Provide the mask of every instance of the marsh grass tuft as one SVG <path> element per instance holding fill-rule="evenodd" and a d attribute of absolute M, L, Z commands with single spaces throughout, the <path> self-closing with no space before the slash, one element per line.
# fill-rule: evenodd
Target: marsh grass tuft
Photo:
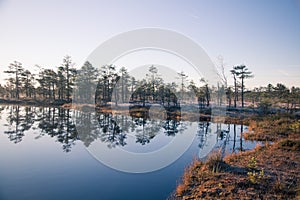
<path fill-rule="evenodd" d="M 205 163 L 207 166 L 211 171 L 211 172 L 215 173 L 219 173 L 220 171 L 224 169 L 224 164 L 225 164 L 222 158 L 222 154 L 221 151 L 215 151 L 211 153 L 208 157 L 207 161 Z"/>

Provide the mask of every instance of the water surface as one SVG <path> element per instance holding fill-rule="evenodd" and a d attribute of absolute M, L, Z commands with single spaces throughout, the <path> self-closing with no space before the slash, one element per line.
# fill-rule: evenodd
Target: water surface
<path fill-rule="evenodd" d="M 35 107 L 0 105 L 0 199 L 123 199 L 166 199 L 175 188 L 186 166 L 196 157 L 203 158 L 214 148 L 223 146 L 223 151 L 230 153 L 253 148 L 255 143 L 243 140 L 241 130 L 245 131 L 247 127 L 240 125 L 217 124 L 209 122 L 189 122 L 138 118 L 120 115 L 114 116 L 108 113 L 98 114 L 95 123 L 96 130 L 85 134 L 79 129 L 86 128 L 83 120 L 91 120 L 91 115 L 72 110 L 59 108 Z M 105 144 L 108 149 L 119 148 L 129 152 L 138 153 L 157 151 L 172 142 L 174 138 L 185 134 L 193 134 L 194 138 L 190 147 L 184 152 L 182 156 L 170 165 L 159 170 L 147 173 L 126 173 L 111 168 L 94 158 L 86 149 L 97 141 Z M 80 123 L 76 121 L 80 117 Z"/>

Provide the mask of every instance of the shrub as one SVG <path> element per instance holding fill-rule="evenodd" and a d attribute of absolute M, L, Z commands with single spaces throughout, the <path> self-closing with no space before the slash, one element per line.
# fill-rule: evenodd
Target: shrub
<path fill-rule="evenodd" d="M 249 179 L 251 183 L 256 184 L 260 183 L 261 181 L 264 177 L 264 169 L 260 170 L 259 172 L 253 171 L 248 172 L 247 174 Z"/>
<path fill-rule="evenodd" d="M 224 162 L 222 158 L 222 154 L 221 151 L 215 151 L 211 153 L 208 158 L 206 162 L 206 164 L 210 170 L 214 173 L 217 173 L 221 171 L 224 165 Z"/>
<path fill-rule="evenodd" d="M 251 158 L 248 162 L 248 168 L 253 169 L 257 169 L 257 162 L 255 157 L 254 156 L 252 157 Z"/>
<path fill-rule="evenodd" d="M 266 114 L 270 113 L 271 107 L 272 107 L 272 103 L 270 101 L 266 100 L 262 100 L 258 105 L 258 109 L 264 114 Z"/>

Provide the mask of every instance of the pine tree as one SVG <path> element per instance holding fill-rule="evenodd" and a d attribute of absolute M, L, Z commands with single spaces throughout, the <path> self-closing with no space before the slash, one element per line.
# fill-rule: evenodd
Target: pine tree
<path fill-rule="evenodd" d="M 234 66 L 232 72 L 233 70 L 232 74 L 233 72 L 236 76 L 237 77 L 241 80 L 241 90 L 242 104 L 242 108 L 244 108 L 244 95 L 245 87 L 244 83 L 245 79 L 252 78 L 253 76 L 251 71 L 249 71 L 249 69 L 244 65 L 240 65 L 238 66 Z"/>
<path fill-rule="evenodd" d="M 20 78 L 22 73 L 24 72 L 24 68 L 23 68 L 21 63 L 16 61 L 15 61 L 8 66 L 9 70 L 3 72 L 8 74 L 12 76 L 7 80 L 13 85 L 14 85 L 14 90 L 13 97 L 16 97 L 14 98 L 19 99 L 20 97 L 20 93 L 21 87 L 22 87 Z"/>

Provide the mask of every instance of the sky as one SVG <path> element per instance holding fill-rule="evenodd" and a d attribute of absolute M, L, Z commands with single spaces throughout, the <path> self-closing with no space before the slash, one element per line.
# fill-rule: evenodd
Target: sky
<path fill-rule="evenodd" d="M 184 0 L 164 0 L 155 0 L 149 1 L 139 0 L 75 1 L 67 1 L 57 0 L 47 1 L 29 0 L 25 1 L 13 0 L 0 0 L 0 79 L 6 78 L 3 72 L 12 61 L 16 60 L 22 63 L 24 67 L 34 72 L 38 70 L 33 66 L 37 64 L 47 68 L 53 68 L 60 65 L 65 55 L 70 55 L 78 67 L 82 65 L 91 52 L 103 42 L 118 34 L 140 28 L 153 27 L 176 31 L 190 38 L 203 48 L 213 62 L 218 63 L 218 57 L 223 56 L 226 73 L 235 65 L 245 64 L 255 77 L 246 81 L 246 87 L 251 88 L 262 85 L 282 83 L 288 86 L 300 86 L 300 0 Z M 227 73 L 229 84 L 232 84 L 232 77 Z"/>

